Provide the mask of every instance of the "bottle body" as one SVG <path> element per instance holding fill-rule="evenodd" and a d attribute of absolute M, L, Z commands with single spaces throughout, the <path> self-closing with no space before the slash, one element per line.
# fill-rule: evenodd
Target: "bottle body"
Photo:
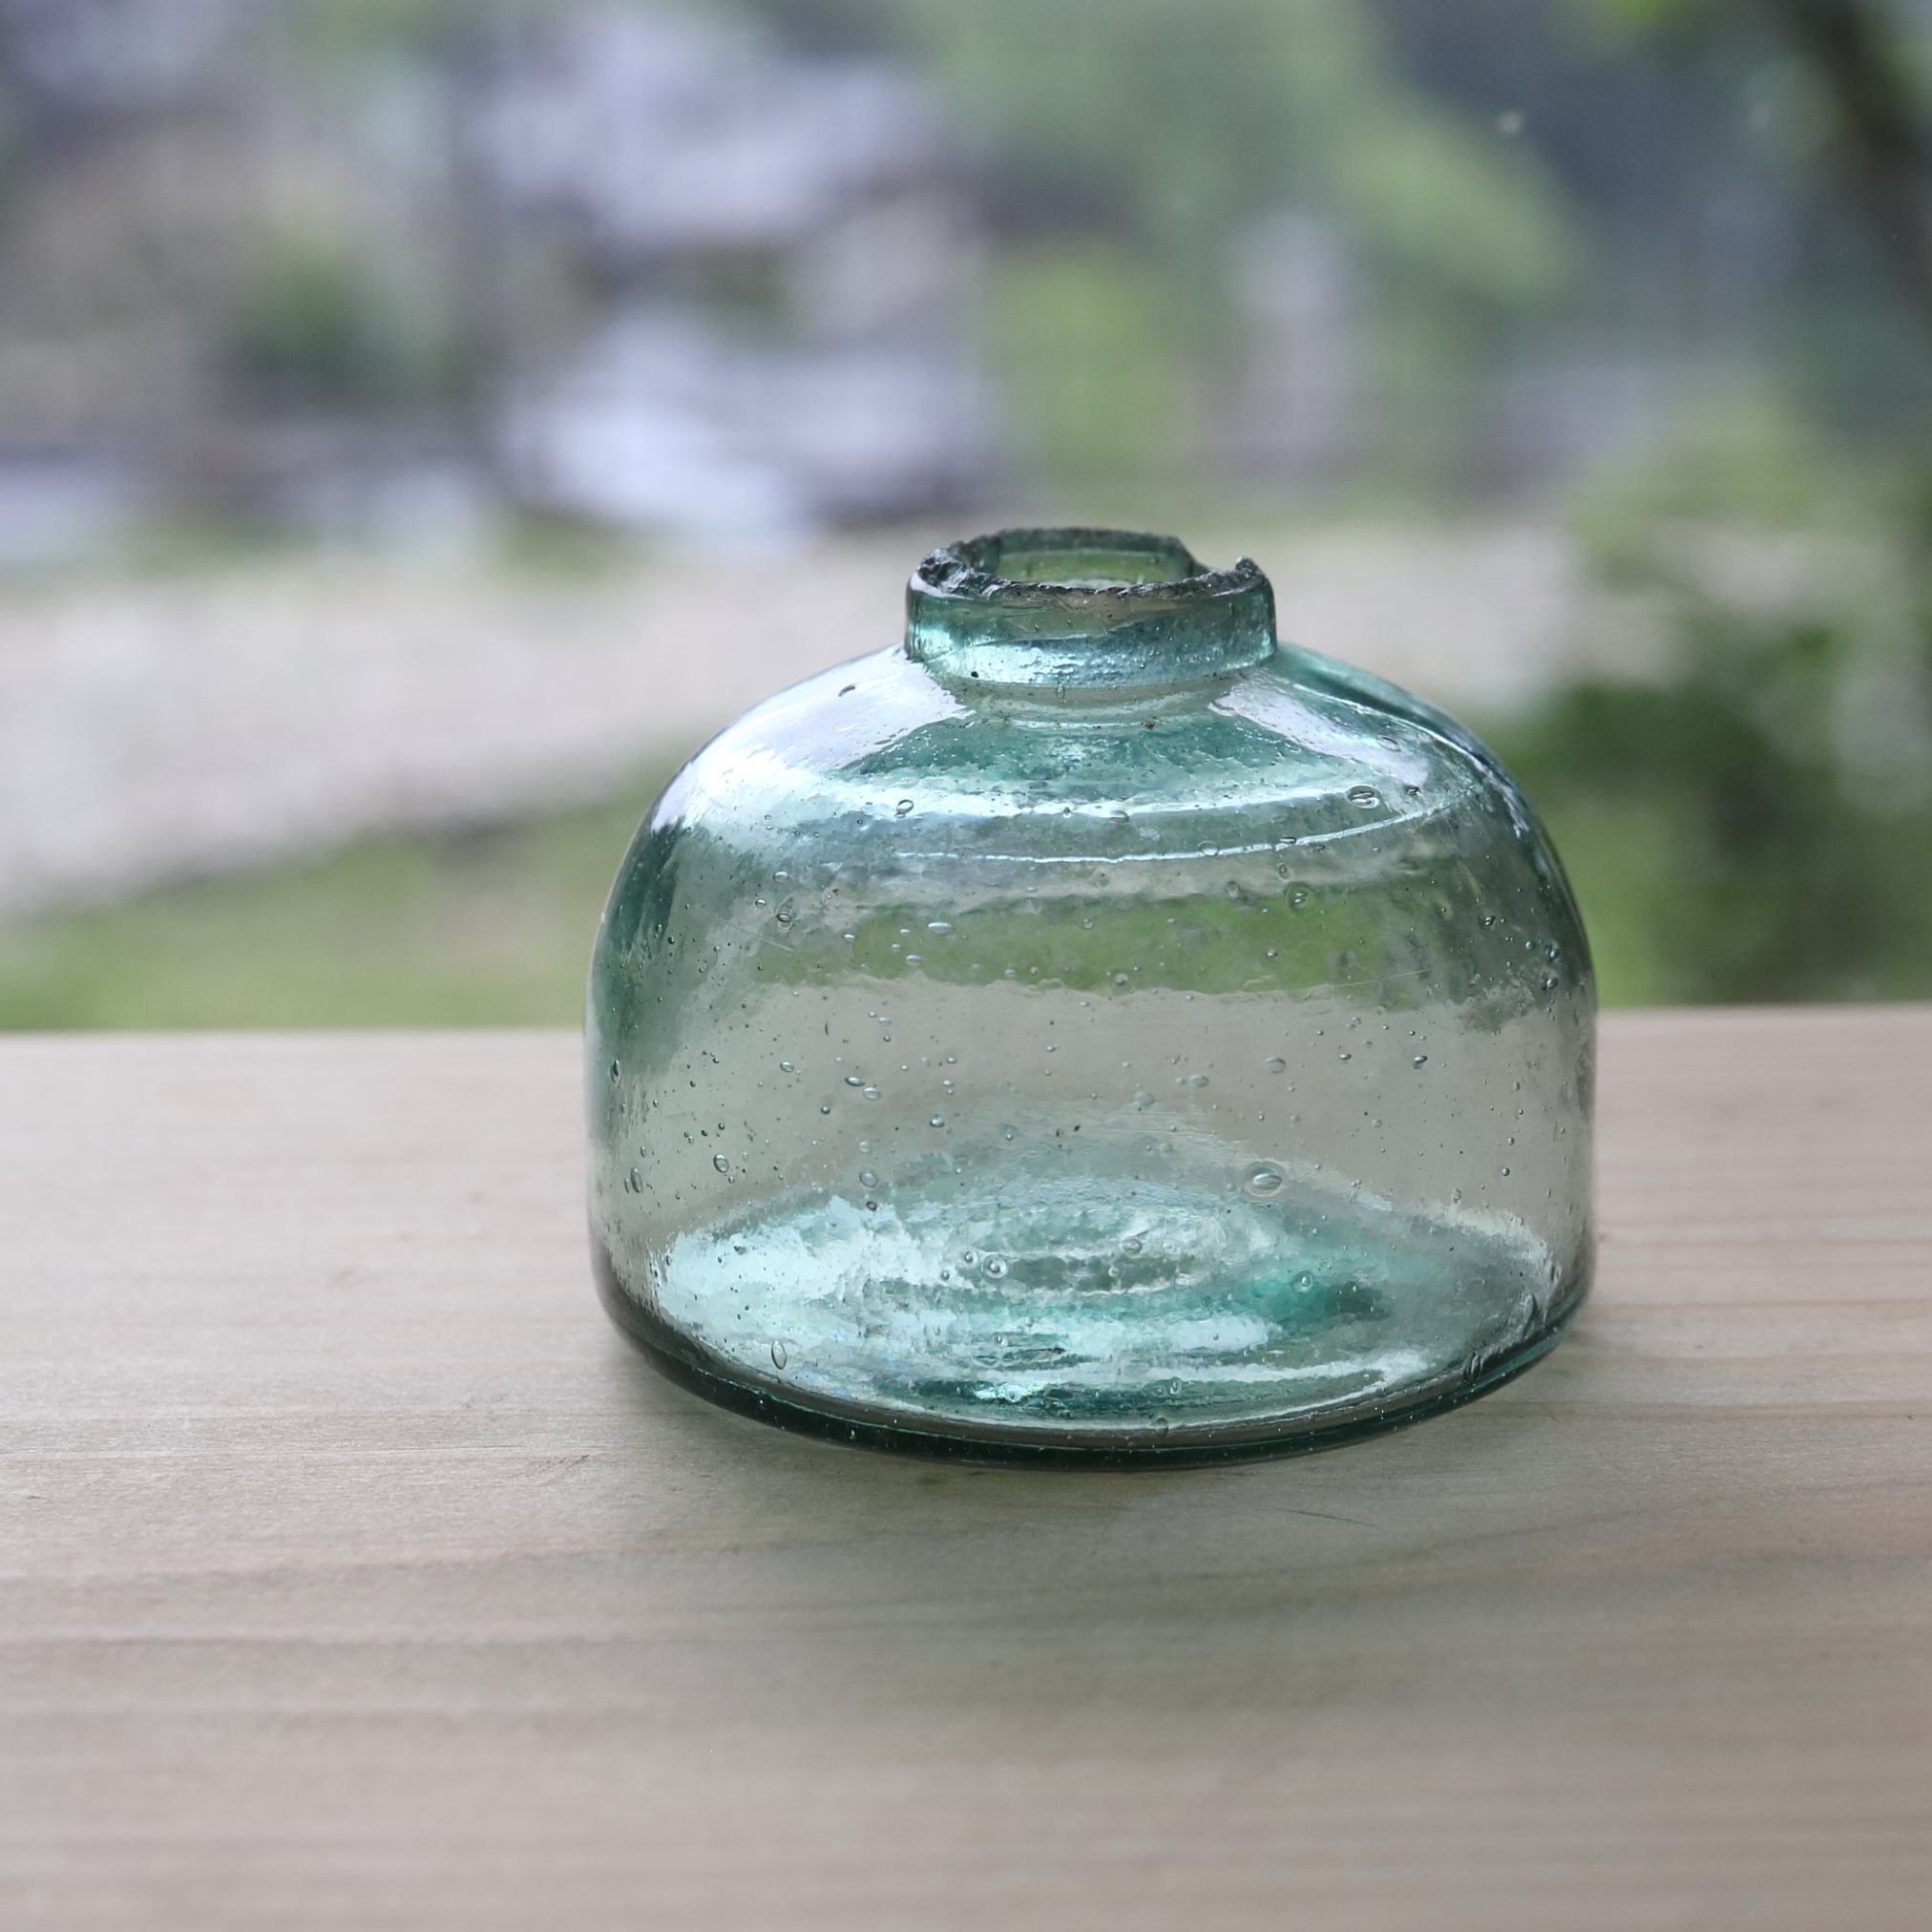
<path fill-rule="evenodd" d="M 607 1303 L 624 1327 L 687 1381 L 770 1418 L 863 1440 L 988 1458 L 1052 1460 L 1203 1460 L 1320 1446 L 1446 1408 L 1527 1364 L 1559 1335 L 1588 1283 L 1593 982 L 1574 906 L 1532 813 L 1481 748 L 1416 701 L 1306 654 L 1274 647 L 1254 662 L 1157 689 L 975 688 L 892 648 L 812 681 L 751 712 L 681 773 L 625 859 L 593 957 L 587 1028 L 591 1226 Z"/>

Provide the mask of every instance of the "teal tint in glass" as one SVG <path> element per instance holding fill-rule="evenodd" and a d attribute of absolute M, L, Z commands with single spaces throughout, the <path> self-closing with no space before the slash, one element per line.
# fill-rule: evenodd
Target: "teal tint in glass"
<path fill-rule="evenodd" d="M 1319 1447 L 1418 1418 L 1475 1396 L 1529 1364 L 1560 1336 L 1589 1281 L 1593 980 L 1573 900 L 1534 813 L 1491 755 L 1441 713 L 1378 680 L 1275 641 L 1270 584 L 1250 561 L 1212 573 L 1168 537 L 1061 529 L 1006 532 L 935 552 L 911 580 L 907 638 L 753 709 L 683 768 L 625 857 L 595 946 L 587 1016 L 590 1222 L 606 1305 L 664 1369 L 722 1402 L 847 1439 L 982 1459 L 1104 1462 L 1210 1460 Z"/>

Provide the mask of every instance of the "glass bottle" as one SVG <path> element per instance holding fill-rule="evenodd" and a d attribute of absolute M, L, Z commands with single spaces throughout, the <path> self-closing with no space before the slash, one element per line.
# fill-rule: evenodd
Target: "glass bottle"
<path fill-rule="evenodd" d="M 586 1015 L 590 1226 L 604 1302 L 618 1322 L 673 1376 L 731 1407 L 847 1440 L 979 1460 L 1107 1463 L 1220 1460 L 1328 1446 L 1446 1410 L 1522 1371 L 1561 1336 L 1589 1280 L 1594 980 L 1573 899 L 1536 816 L 1496 758 L 1442 713 L 1379 680 L 1276 640 L 1270 585 L 1251 561 L 1208 571 L 1171 537 L 1075 529 L 1006 531 L 935 551 L 911 578 L 905 639 L 761 704 L 696 756 L 669 786 L 624 858 L 595 945 Z"/>

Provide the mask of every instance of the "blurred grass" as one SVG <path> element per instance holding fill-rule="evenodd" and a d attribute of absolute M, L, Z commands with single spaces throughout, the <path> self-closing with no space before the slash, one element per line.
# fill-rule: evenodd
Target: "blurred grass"
<path fill-rule="evenodd" d="M 325 859 L 252 875 L 180 884 L 111 908 L 68 914 L 0 933 L 0 1029 L 399 1026 L 578 1023 L 591 940 L 612 878 L 636 826 L 668 771 L 649 774 L 614 802 L 478 831 L 374 839 Z"/>

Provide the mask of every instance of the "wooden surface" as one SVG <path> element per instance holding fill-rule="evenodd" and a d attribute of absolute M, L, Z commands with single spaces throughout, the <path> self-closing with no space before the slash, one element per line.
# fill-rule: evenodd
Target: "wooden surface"
<path fill-rule="evenodd" d="M 1575 1336 L 1496 1397 L 1410 1433 L 1313 1460 L 1210 1473 L 1080 1476 L 943 1470 L 797 1440 L 711 1410 L 653 1377 L 593 1303 L 580 1220 L 576 1040 L 562 1035 L 21 1040 L 0 1046 L 0 1923 L 123 1926 L 1144 1926 L 1855 1928 L 1932 1925 L 1932 1009 L 1614 1018 L 1604 1027 L 1600 1288 Z"/>

